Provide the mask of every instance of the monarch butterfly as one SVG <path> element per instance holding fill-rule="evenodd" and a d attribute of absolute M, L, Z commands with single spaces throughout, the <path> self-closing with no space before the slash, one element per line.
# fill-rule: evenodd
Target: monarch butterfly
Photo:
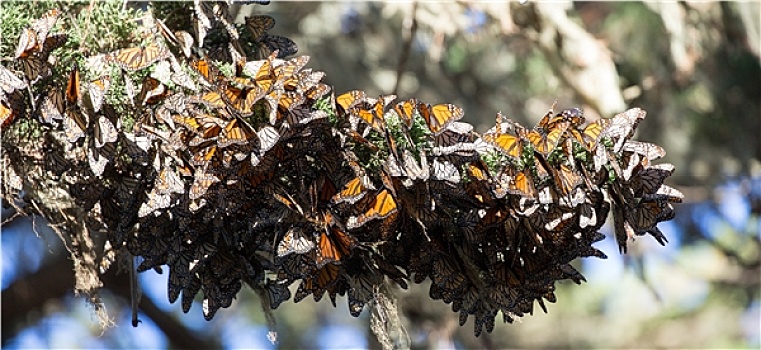
<path fill-rule="evenodd" d="M 81 100 L 80 91 L 80 75 L 78 65 L 75 64 L 74 68 L 72 69 L 70 73 L 65 95 L 66 96 L 67 106 L 73 106 L 78 105 Z"/>
<path fill-rule="evenodd" d="M 350 287 L 347 294 L 349 306 L 349 310 L 352 316 L 359 317 L 363 309 L 364 305 L 373 300 L 375 291 L 382 284 L 382 280 L 378 280 L 384 275 L 380 273 L 376 274 L 367 272 L 357 276 L 351 276 L 348 281 Z"/>
<path fill-rule="evenodd" d="M 453 122 L 440 134 L 434 138 L 434 144 L 438 147 L 448 147 L 468 143 L 472 143 L 473 139 L 473 126 L 467 123 Z"/>
<path fill-rule="evenodd" d="M 89 121 L 87 115 L 83 113 L 77 108 L 67 108 L 66 114 L 63 120 L 64 130 L 66 138 L 69 142 L 73 143 L 85 136 L 85 134 Z"/>
<path fill-rule="evenodd" d="M 439 158 L 435 158 L 433 162 L 433 178 L 438 180 L 447 181 L 455 184 L 460 183 L 461 178 L 460 176 L 459 169 L 452 163 L 445 160 L 440 162 Z"/>
<path fill-rule="evenodd" d="M 367 192 L 368 188 L 365 184 L 370 181 L 363 181 L 361 177 L 357 176 L 348 182 L 346 184 L 342 190 L 331 198 L 331 202 L 338 204 L 346 202 L 350 204 L 354 204 L 355 203 L 364 197 Z"/>
<path fill-rule="evenodd" d="M 331 87 L 326 84 L 320 83 L 305 92 L 304 91 L 304 96 L 310 100 L 314 101 L 321 98 L 331 91 Z"/>
<path fill-rule="evenodd" d="M 674 217 L 674 212 L 670 204 L 666 200 L 662 200 L 642 200 L 632 210 L 628 210 L 624 213 L 627 221 L 631 226 L 636 234 L 642 234 L 656 227 L 657 223 L 661 221 L 669 220 Z"/>
<path fill-rule="evenodd" d="M 526 198 L 532 199 L 536 197 L 536 190 L 534 186 L 533 180 L 530 175 L 526 175 L 525 169 L 520 171 L 514 171 L 512 175 L 509 177 L 508 188 L 508 192 Z"/>
<path fill-rule="evenodd" d="M 187 59 L 191 56 L 191 51 L 194 41 L 193 37 L 188 33 L 182 30 L 175 32 L 171 31 L 162 20 L 158 19 L 157 18 L 156 22 L 160 32 L 167 42 L 176 47 L 179 47 Z"/>
<path fill-rule="evenodd" d="M 552 232 L 566 232 L 566 230 L 570 229 L 575 220 L 575 213 L 571 209 L 553 205 L 549 208 L 547 213 L 543 215 L 544 224 L 543 228 Z"/>
<path fill-rule="evenodd" d="M 171 193 L 181 194 L 185 192 L 185 188 L 182 179 L 178 176 L 176 172 L 171 169 L 168 166 L 164 166 L 160 172 L 156 180 L 156 184 L 154 188 L 158 193 L 165 194 L 173 194 Z"/>
<path fill-rule="evenodd" d="M 352 90 L 336 97 L 335 101 L 340 109 L 338 109 L 339 115 L 344 115 L 351 108 L 357 105 L 357 104 L 365 101 L 367 97 L 364 91 L 358 90 Z"/>
<path fill-rule="evenodd" d="M 257 54 L 259 59 L 262 59 L 276 52 L 276 57 L 282 59 L 288 56 L 296 54 L 299 48 L 297 44 L 289 38 L 281 36 L 265 34 L 259 39 L 258 43 Z"/>
<path fill-rule="evenodd" d="M 32 28 L 36 31 L 38 41 L 44 41 L 47 37 L 49 32 L 54 26 L 60 13 L 58 9 L 51 9 L 45 13 L 42 17 L 38 19 L 32 24 Z"/>
<path fill-rule="evenodd" d="M 558 169 L 553 167 L 552 170 L 555 186 L 559 189 L 561 194 L 566 195 L 570 195 L 576 187 L 580 186 L 583 182 L 583 178 L 566 164 L 561 164 Z"/>
<path fill-rule="evenodd" d="M 452 123 L 459 120 L 464 116 L 464 112 L 461 107 L 451 104 L 440 104 L 432 106 L 426 103 L 418 103 L 418 111 L 426 122 L 430 130 L 434 135 L 438 135 Z"/>
<path fill-rule="evenodd" d="M 357 239 L 337 228 L 333 227 L 329 227 L 321 233 L 319 237 L 318 248 L 316 252 L 316 262 L 318 269 L 329 263 L 334 262 L 341 262 L 344 258 L 348 256 L 357 244 Z"/>
<path fill-rule="evenodd" d="M 101 115 L 98 119 L 98 123 L 95 124 L 94 131 L 94 140 L 96 148 L 101 148 L 107 143 L 112 143 L 117 141 L 119 133 L 113 123 L 107 118 Z"/>
<path fill-rule="evenodd" d="M 202 94 L 196 95 L 192 95 L 187 97 L 187 101 L 193 103 L 200 103 L 205 105 L 211 108 L 222 108 L 226 106 L 226 104 L 222 97 L 218 92 L 214 91 L 209 91 Z"/>
<path fill-rule="evenodd" d="M 335 285 L 339 277 L 340 270 L 340 266 L 335 264 L 326 264 L 311 275 L 302 279 L 302 282 L 294 296 L 294 302 L 297 302 L 301 300 L 311 293 L 315 301 L 319 301 L 322 297 L 326 290 Z"/>
<path fill-rule="evenodd" d="M 216 85 L 224 76 L 214 64 L 210 63 L 208 59 L 197 59 L 195 58 L 189 62 L 190 67 L 195 71 L 202 76 L 207 83 L 211 85 Z"/>
<path fill-rule="evenodd" d="M 278 104 L 281 110 L 286 111 L 290 111 L 299 106 L 303 104 L 306 100 L 304 95 L 298 92 L 294 91 L 286 91 L 279 97 Z"/>
<path fill-rule="evenodd" d="M 224 120 L 205 114 L 194 116 L 187 116 L 179 114 L 176 114 L 172 116 L 173 121 L 183 126 L 195 134 L 199 135 L 204 139 L 209 139 L 217 136 L 221 130 L 221 125 L 224 124 Z"/>
<path fill-rule="evenodd" d="M 367 101 L 361 105 L 353 107 L 350 111 L 351 114 L 358 117 L 375 130 L 381 133 L 385 132 L 386 126 L 384 116 L 387 109 L 387 105 L 395 99 L 396 95 L 388 95 L 384 96 L 381 96 L 376 100 Z"/>
<path fill-rule="evenodd" d="M 47 77 L 50 73 L 50 69 L 49 65 L 47 61 L 47 57 L 40 56 L 39 54 L 32 54 L 27 57 L 20 60 L 22 68 L 25 76 L 29 81 L 34 82 L 40 79 Z"/>
<path fill-rule="evenodd" d="M 287 284 L 283 283 L 268 283 L 265 287 L 267 293 L 267 297 L 269 301 L 271 309 L 276 309 L 281 303 L 290 299 L 291 293 L 289 289 Z"/>
<path fill-rule="evenodd" d="M 9 70 L 3 66 L 0 66 L 0 99 L 6 94 L 10 94 L 17 90 L 25 89 L 28 85 Z"/>
<path fill-rule="evenodd" d="M 253 40 L 257 41 L 263 37 L 267 32 L 273 28 L 275 24 L 275 20 L 273 17 L 266 15 L 253 15 L 255 16 L 245 17 L 245 21 L 246 27 L 252 35 Z"/>
<path fill-rule="evenodd" d="M 299 227 L 293 227 L 288 230 L 283 238 L 277 247 L 277 253 L 278 257 L 283 257 L 293 253 L 300 254 L 305 254 L 312 250 L 315 246 L 312 241 L 304 236 L 303 228 Z"/>
<path fill-rule="evenodd" d="M 231 42 L 221 42 L 213 46 L 210 46 L 206 52 L 206 56 L 210 59 L 223 63 L 233 63 L 239 60 L 242 56 L 236 48 L 237 43 Z"/>
<path fill-rule="evenodd" d="M 231 109 L 242 116 L 246 116 L 252 114 L 254 104 L 261 99 L 265 95 L 265 91 L 257 87 L 250 89 L 241 89 L 227 85 L 224 90 L 222 96 L 223 99 Z"/>
<path fill-rule="evenodd" d="M 6 128 L 8 126 L 14 121 L 17 116 L 19 112 L 12 104 L 12 103 L 0 100 L 0 129 Z"/>
<path fill-rule="evenodd" d="M 131 71 L 135 71 L 143 69 L 160 60 L 165 59 L 169 56 L 169 52 L 165 47 L 161 47 L 154 43 L 152 43 L 144 47 L 135 47 L 118 50 L 106 56 L 106 61 L 110 63 L 114 63 L 124 69 Z"/>
<path fill-rule="evenodd" d="M 306 93 L 308 91 L 322 84 L 320 82 L 325 75 L 325 73 L 320 71 L 314 72 L 310 69 L 303 69 L 298 72 L 298 74 L 287 79 L 283 82 L 283 86 L 287 89 L 292 90 L 294 89 L 298 91 Z"/>
<path fill-rule="evenodd" d="M 482 138 L 485 142 L 493 146 L 497 147 L 498 150 L 504 154 L 516 160 L 519 159 L 523 152 L 523 141 L 520 137 L 504 133 L 487 133 L 482 136 Z"/>
<path fill-rule="evenodd" d="M 35 20 L 31 27 L 27 27 L 23 29 L 16 50 L 14 57 L 17 58 L 25 58 L 29 56 L 31 51 L 36 50 L 40 52 L 45 52 L 46 49 L 44 43 L 47 41 L 49 32 L 56 23 L 59 11 L 55 9 L 53 9 L 44 14 L 40 19 Z"/>
<path fill-rule="evenodd" d="M 665 198 L 667 202 L 674 203 L 680 203 L 683 201 L 684 197 L 683 193 L 676 189 L 666 185 L 661 185 L 655 193 L 654 197 L 659 198 Z"/>
<path fill-rule="evenodd" d="M 271 149 L 277 144 L 280 139 L 280 134 L 276 128 L 269 126 L 265 126 L 257 132 L 257 136 L 259 140 L 259 151 L 261 155 L 262 155 Z"/>
<path fill-rule="evenodd" d="M 221 131 L 217 140 L 218 148 L 225 148 L 234 144 L 241 145 L 245 145 L 257 138 L 257 132 L 245 121 L 237 117 L 227 123 Z"/>
<path fill-rule="evenodd" d="M 288 80 L 294 77 L 296 77 L 303 67 L 307 64 L 309 60 L 309 56 L 298 56 L 300 57 L 293 58 L 281 64 L 277 65 L 273 65 L 273 72 L 278 81 L 283 81 L 283 85 Z"/>
<path fill-rule="evenodd" d="M 534 147 L 535 150 L 545 157 L 551 153 L 557 147 L 566 131 L 570 126 L 570 122 L 564 121 L 562 122 L 558 122 L 553 125 L 551 129 L 537 129 L 520 133 L 519 136 L 524 137 L 529 140 Z"/>
<path fill-rule="evenodd" d="M 430 175 L 430 170 L 427 159 L 425 150 L 420 149 L 420 159 L 419 166 L 417 161 L 409 150 L 404 150 L 403 155 L 404 165 L 404 169 L 407 177 L 412 180 L 420 180 L 424 181 L 428 179 Z"/>
<path fill-rule="evenodd" d="M 90 147 L 87 151 L 87 155 L 88 163 L 92 172 L 96 177 L 100 177 L 105 170 L 105 168 L 109 161 L 107 157 L 101 154 L 94 148 Z"/>
<path fill-rule="evenodd" d="M 453 266 L 454 264 L 445 257 L 440 255 L 434 262 L 431 278 L 434 284 L 450 293 L 459 293 L 466 285 L 466 281 L 465 276 L 461 273 Z"/>
<path fill-rule="evenodd" d="M 584 146 L 587 150 L 592 151 L 596 148 L 597 145 L 600 141 L 603 135 L 602 132 L 609 127 L 612 123 L 610 119 L 599 119 L 587 125 L 584 129 L 582 135 L 585 140 Z"/>
<path fill-rule="evenodd" d="M 169 95 L 169 91 L 166 86 L 158 80 L 148 76 L 143 81 L 142 87 L 139 96 L 139 100 L 141 105 L 152 105 L 158 103 Z"/>
<path fill-rule="evenodd" d="M 661 158 L 665 156 L 666 152 L 663 148 L 657 145 L 651 143 L 634 141 L 629 140 L 623 144 L 622 150 L 625 152 L 631 152 L 636 153 L 644 157 L 649 161 L 656 160 Z"/>
<path fill-rule="evenodd" d="M 397 211 L 397 205 L 395 200 L 391 194 L 389 193 L 387 189 L 383 189 L 373 197 L 371 206 L 365 213 L 361 214 L 357 217 L 350 217 L 347 221 L 346 227 L 350 229 L 359 227 L 371 220 L 378 218 L 385 218 Z"/>
<path fill-rule="evenodd" d="M 196 145 L 191 144 L 191 150 L 193 157 L 190 161 L 191 164 L 195 166 L 208 166 L 211 161 L 214 160 L 216 155 L 217 155 L 218 147 L 215 140 L 202 140 Z"/>
<path fill-rule="evenodd" d="M 411 99 L 397 103 L 393 108 L 397 115 L 403 122 L 408 131 L 412 126 L 412 125 L 416 111 L 418 110 L 419 101 L 415 98 L 411 98 Z"/>
<path fill-rule="evenodd" d="M 105 96 L 110 86 L 111 80 L 110 76 L 106 75 L 92 81 L 88 85 L 88 90 L 91 103 L 95 112 L 99 112 L 103 104 Z"/>
<path fill-rule="evenodd" d="M 612 118 L 610 124 L 600 132 L 604 136 L 609 137 L 616 142 L 612 148 L 614 152 L 620 152 L 624 144 L 633 134 L 640 121 L 645 117 L 646 113 L 644 110 L 637 108 L 633 108 L 618 114 Z"/>
<path fill-rule="evenodd" d="M 195 200 L 200 198 L 204 196 L 211 187 L 216 183 L 220 181 L 218 177 L 212 174 L 208 173 L 204 170 L 198 170 L 194 176 L 194 181 L 190 188 L 189 195 L 189 200 Z"/>
<path fill-rule="evenodd" d="M 652 194 L 657 192 L 662 186 L 665 179 L 671 175 L 675 169 L 674 165 L 667 163 L 646 167 L 633 176 L 630 182 L 632 191 L 634 192 L 635 197 L 641 197 L 646 194 Z"/>
<path fill-rule="evenodd" d="M 47 37 L 43 42 L 41 49 L 40 55 L 46 59 L 50 52 L 66 44 L 69 35 L 61 33 L 63 34 L 55 34 Z"/>
<path fill-rule="evenodd" d="M 151 191 L 148 195 L 148 201 L 141 204 L 140 208 L 138 210 L 138 217 L 142 218 L 152 213 L 158 216 L 160 214 L 157 210 L 165 209 L 171 206 L 171 195 L 164 193 L 159 193 L 156 191 Z"/>
<path fill-rule="evenodd" d="M 579 108 L 573 108 L 564 110 L 555 117 L 559 117 L 561 120 L 568 121 L 572 127 L 577 127 L 584 123 L 586 119 L 585 119 L 583 110 Z"/>
<path fill-rule="evenodd" d="M 63 100 L 63 95 L 60 89 L 54 87 L 48 90 L 48 93 L 42 97 L 42 101 L 38 106 L 38 116 L 40 121 L 47 124 L 57 125 L 57 121 L 63 119 L 64 117 L 65 106 Z"/>
<path fill-rule="evenodd" d="M 27 27 L 23 29 L 16 49 L 14 58 L 25 58 L 29 56 L 31 51 L 39 46 L 37 34 L 33 29 Z"/>

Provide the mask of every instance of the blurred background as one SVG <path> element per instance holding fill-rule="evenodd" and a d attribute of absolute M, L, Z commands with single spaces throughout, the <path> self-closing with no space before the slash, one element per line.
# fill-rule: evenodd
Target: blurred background
<path fill-rule="evenodd" d="M 413 96 L 430 103 L 452 102 L 465 108 L 465 119 L 481 133 L 493 125 L 497 110 L 526 126 L 536 123 L 556 99 L 560 108 L 582 107 L 588 120 L 611 116 L 630 107 L 641 107 L 649 112 L 634 139 L 658 143 L 668 151 L 662 162 L 674 163 L 677 170 L 667 183 L 685 193 L 684 203 L 677 205 L 677 219 L 660 225 L 670 242 L 663 248 L 648 236 L 630 245 L 629 255 L 620 256 L 608 225 L 602 230 L 609 238 L 595 245 L 609 256 L 608 260 L 588 259 L 575 262 L 587 279 L 585 285 L 559 284 L 556 305 L 512 324 L 498 324 L 493 333 L 474 338 L 472 320 L 460 328 L 450 305 L 428 299 L 427 284 L 396 291 L 400 314 L 413 348 L 761 348 L 761 176 L 761 7 L 758 2 L 731 3 L 657 2 L 566 2 L 538 3 L 458 1 L 381 3 L 377 2 L 273 2 L 269 5 L 234 5 L 238 23 L 253 12 L 271 15 L 278 21 L 271 33 L 290 37 L 300 46 L 299 54 L 312 56 L 308 67 L 327 72 L 326 82 L 335 86 L 336 94 L 359 88 L 371 95 L 396 93 L 402 100 Z M 139 327 L 132 328 L 128 280 L 125 274 L 105 276 L 102 294 L 114 325 L 103 332 L 92 309 L 83 298 L 72 295 L 74 277 L 65 247 L 40 218 L 18 218 L 2 226 L 2 347 L 7 348 L 165 348 L 195 346 L 201 348 L 378 348 L 370 329 L 368 311 L 353 319 L 342 297 L 334 308 L 330 301 L 286 303 L 276 310 L 278 345 L 267 340 L 267 326 L 256 295 L 245 287 L 229 309 L 222 309 L 211 323 L 203 320 L 200 302 L 186 316 L 178 303 L 167 303 L 167 275 L 150 271 L 139 275 L 143 290 Z M 13 215 L 4 208 L 3 221 Z"/>

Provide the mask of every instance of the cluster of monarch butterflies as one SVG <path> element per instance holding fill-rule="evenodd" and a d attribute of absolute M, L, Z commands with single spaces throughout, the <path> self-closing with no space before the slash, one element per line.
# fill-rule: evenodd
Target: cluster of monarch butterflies
<path fill-rule="evenodd" d="M 327 294 L 335 306 L 336 295 L 347 295 L 351 314 L 357 317 L 386 280 L 406 288 L 408 281 L 430 281 L 430 296 L 450 304 L 463 323 L 474 314 L 476 334 L 492 330 L 499 311 L 506 323 L 533 311 L 534 302 L 555 301 L 555 281 L 569 279 L 579 284 L 585 278 L 569 264 L 578 257 L 606 257 L 591 245 L 604 237 L 598 231 L 612 212 L 616 237 L 623 252 L 630 237 L 649 233 L 664 245 L 665 238 L 655 225 L 674 216 L 672 203 L 681 202 L 682 194 L 662 183 L 674 170 L 672 165 L 650 163 L 666 154 L 660 146 L 629 140 L 646 113 L 637 108 L 586 124 L 581 109 L 551 110 L 530 130 L 498 114 L 495 127 L 481 135 L 460 120 L 465 112 L 453 104 L 429 104 L 413 98 L 396 102 L 396 95 L 373 97 L 358 89 L 336 96 L 322 80 L 324 73 L 305 68 L 308 56 L 285 59 L 296 52 L 295 43 L 267 34 L 275 23 L 270 16 L 250 16 L 243 27 L 258 46 L 243 45 L 223 3 L 198 2 L 194 4 L 198 42 L 215 29 L 227 33 L 226 42 L 197 45 L 190 33 L 172 30 L 157 19 L 150 43 L 88 58 L 82 72 L 76 64 L 65 71 L 65 84 L 55 85 L 47 56 L 66 41 L 65 34 L 51 34 L 58 12 L 52 11 L 23 31 L 16 55 L 18 67 L 0 68 L 3 131 L 23 116 L 46 129 L 44 166 L 54 178 L 69 182 L 70 193 L 89 214 L 88 226 L 108 232 L 109 245 L 140 257 L 139 272 L 168 266 L 169 301 L 174 302 L 181 296 L 185 313 L 201 291 L 204 316 L 210 320 L 219 309 L 229 306 L 244 282 L 259 291 L 273 309 L 292 297 L 297 302 L 310 295 L 317 301 Z M 4 180 L 3 196 L 19 191 Z M 67 145 L 64 150 L 52 146 L 58 139 Z"/>

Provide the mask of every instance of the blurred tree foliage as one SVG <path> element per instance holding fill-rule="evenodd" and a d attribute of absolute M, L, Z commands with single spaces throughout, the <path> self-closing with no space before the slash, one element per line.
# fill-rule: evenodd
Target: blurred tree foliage
<path fill-rule="evenodd" d="M 582 106 L 590 120 L 636 106 L 648 110 L 649 118 L 640 127 L 636 139 L 658 143 L 669 151 L 665 161 L 675 164 L 678 171 L 671 182 L 686 194 L 685 204 L 678 207 L 677 221 L 666 233 L 675 249 L 654 248 L 648 240 L 639 241 L 625 261 L 626 271 L 618 271 L 611 282 L 596 281 L 582 265 L 591 282 L 583 286 L 559 287 L 558 298 L 565 302 L 550 306 L 549 314 L 524 318 L 521 325 L 499 325 L 493 334 L 474 339 L 470 326 L 458 327 L 456 317 L 445 304 L 428 299 L 424 285 L 400 292 L 400 308 L 414 347 L 444 347 L 458 344 L 464 347 L 748 347 L 761 345 L 758 330 L 761 264 L 761 184 L 761 63 L 759 59 L 760 27 L 758 2 L 734 3 L 681 3 L 596 2 L 556 3 L 426 2 L 418 3 L 334 2 L 272 3 L 267 7 L 239 6 L 239 22 L 255 8 L 277 19 L 276 33 L 290 37 L 299 44 L 299 54 L 310 55 L 312 68 L 327 72 L 327 80 L 338 92 L 361 88 L 370 94 L 397 93 L 401 99 L 414 96 L 434 103 L 452 102 L 465 108 L 466 118 L 480 133 L 492 124 L 495 109 L 524 124 L 534 124 L 524 116 L 541 116 L 556 98 L 561 107 Z M 277 310 L 282 347 L 314 347 L 314 340 L 296 336 L 329 319 L 330 305 L 303 302 L 296 305 L 289 303 Z M 42 310 L 48 300 L 63 300 L 74 278 L 51 281 L 50 277 L 72 274 L 62 249 L 54 249 L 37 271 L 17 272 L 20 279 L 48 281 L 50 288 L 29 310 Z M 204 340 L 190 333 L 176 315 L 163 315 L 149 298 L 144 298 L 142 307 L 175 345 L 199 340 L 220 345 L 219 334 Z M 72 29 L 70 45 L 104 51 L 119 44 L 107 40 L 120 36 L 98 32 L 97 14 L 70 14 L 81 17 L 89 27 Z M 4 4 L 0 11 L 2 52 L 14 45 L 21 24 Z M 31 326 L 47 313 L 41 312 L 12 327 L 3 322 L 3 344 L 20 329 Z M 255 307 L 247 307 L 247 320 L 255 324 L 265 323 Z M 135 13 L 122 12 L 123 33 L 130 30 Z M 253 293 L 241 293 L 239 305 L 252 305 Z M 26 5 L 35 18 L 47 8 Z M 732 198 L 740 198 L 744 206 L 726 208 Z M 729 214 L 734 210 L 748 213 L 739 219 Z M 129 299 L 113 286 L 112 291 L 123 300 Z M 23 262 L 14 262 L 14 269 L 25 269 Z M 611 260 L 601 268 L 616 269 Z M 750 332 L 741 328 L 750 321 Z"/>

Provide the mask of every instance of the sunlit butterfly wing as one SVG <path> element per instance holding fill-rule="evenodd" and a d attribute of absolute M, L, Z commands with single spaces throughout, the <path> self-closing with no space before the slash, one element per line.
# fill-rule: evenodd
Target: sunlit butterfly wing
<path fill-rule="evenodd" d="M 257 140 L 257 133 L 248 123 L 240 118 L 235 118 L 227 123 L 220 133 L 217 141 L 220 148 L 224 148 L 233 145 L 244 145 Z"/>
<path fill-rule="evenodd" d="M 397 103 L 394 107 L 394 110 L 399 118 L 402 120 L 407 129 L 411 128 L 415 113 L 417 112 L 419 103 L 417 99 L 411 98 L 411 99 Z"/>
<path fill-rule="evenodd" d="M 19 113 L 17 109 L 13 107 L 12 103 L 0 100 L 0 129 L 6 128 L 15 120 Z"/>
<path fill-rule="evenodd" d="M 81 100 L 80 91 L 80 75 L 79 70 L 76 64 L 70 73 L 65 95 L 66 97 L 67 106 L 74 106 L 79 104 Z"/>
<path fill-rule="evenodd" d="M 435 158 L 433 162 L 433 177 L 438 180 L 447 181 L 453 183 L 459 183 L 461 179 L 460 174 L 458 169 L 455 165 L 448 161 Z"/>
<path fill-rule="evenodd" d="M 143 80 L 143 84 L 140 92 L 139 97 L 140 104 L 145 105 L 152 105 L 157 103 L 165 98 L 169 93 L 168 87 L 156 79 L 151 77 L 147 77 Z"/>
<path fill-rule="evenodd" d="M 277 247 L 277 253 L 278 257 L 283 257 L 293 253 L 298 254 L 305 254 L 312 250 L 315 246 L 313 242 L 304 235 L 303 228 L 296 226 L 289 229 Z"/>
<path fill-rule="evenodd" d="M 51 88 L 43 98 L 41 103 L 39 104 L 38 115 L 41 122 L 48 124 L 57 124 L 57 121 L 62 120 L 64 116 L 65 107 L 63 98 L 63 94 L 59 88 Z"/>
<path fill-rule="evenodd" d="M 200 103 L 212 108 L 222 108 L 226 106 L 226 102 L 218 92 L 214 91 L 210 91 L 196 95 L 188 96 L 188 102 L 195 103 Z"/>
<path fill-rule="evenodd" d="M 92 172 L 95 176 L 100 177 L 103 173 L 107 164 L 110 160 L 106 155 L 102 154 L 94 147 L 90 146 L 87 150 L 87 155 L 88 163 Z"/>
<path fill-rule="evenodd" d="M 534 147 L 535 150 L 544 156 L 548 155 L 557 147 L 561 140 L 563 135 L 570 125 L 568 122 L 560 122 L 553 125 L 552 129 L 548 130 L 533 130 L 521 136 L 526 137 Z"/>
<path fill-rule="evenodd" d="M 664 149 L 661 147 L 652 143 L 633 141 L 630 140 L 623 144 L 623 152 L 633 152 L 638 154 L 650 161 L 659 159 L 665 156 L 666 153 Z"/>
<path fill-rule="evenodd" d="M 190 67 L 203 77 L 206 82 L 211 85 L 215 85 L 223 76 L 223 75 L 216 66 L 215 66 L 207 59 L 194 59 L 189 62 Z"/>
<path fill-rule="evenodd" d="M 101 148 L 107 143 L 112 143 L 117 141 L 119 135 L 117 130 L 113 123 L 110 120 L 103 116 L 99 116 L 97 125 L 95 123 L 94 134 L 94 140 L 96 148 Z"/>
<path fill-rule="evenodd" d="M 38 47 L 39 43 L 38 44 L 37 33 L 31 28 L 23 28 L 14 56 L 16 59 L 20 58 L 24 58 L 28 57 L 33 50 Z"/>
<path fill-rule="evenodd" d="M 207 173 L 204 171 L 197 171 L 195 175 L 194 181 L 190 189 L 189 196 L 189 200 L 195 200 L 200 198 L 204 196 L 207 192 L 211 186 L 220 181 L 218 177 L 212 174 Z"/>
<path fill-rule="evenodd" d="M 464 111 L 461 107 L 451 104 L 440 104 L 432 106 L 425 103 L 418 103 L 418 111 L 425 120 L 431 132 L 435 135 L 439 134 L 450 124 L 461 119 L 464 115 Z"/>
<path fill-rule="evenodd" d="M 73 143 L 85 136 L 88 124 L 88 118 L 86 114 L 82 113 L 79 108 L 68 108 L 63 121 L 64 129 L 64 133 L 68 141 Z"/>
<path fill-rule="evenodd" d="M 602 135 L 609 137 L 615 141 L 613 148 L 613 152 L 620 152 L 624 144 L 634 133 L 638 124 L 645 117 L 646 113 L 645 111 L 639 108 L 633 108 L 621 113 L 617 114 L 611 121 L 610 125 L 602 131 Z"/>
<path fill-rule="evenodd" d="M 364 183 L 359 176 L 358 176 L 346 183 L 343 189 L 332 197 L 332 201 L 336 204 L 346 202 L 350 204 L 353 204 L 364 197 L 367 192 L 367 188 L 365 187 Z"/>
<path fill-rule="evenodd" d="M 327 231 L 323 231 L 319 238 L 317 253 L 316 263 L 319 268 L 331 262 L 339 262 L 349 255 L 351 251 L 357 244 L 357 240 L 349 234 L 344 232 L 339 229 L 331 226 Z"/>
<path fill-rule="evenodd" d="M 482 136 L 482 139 L 491 145 L 496 147 L 502 153 L 516 160 L 519 159 L 523 151 L 523 142 L 520 137 L 504 133 L 487 133 Z"/>
<path fill-rule="evenodd" d="M 105 96 L 110 86 L 111 80 L 110 76 L 106 75 L 90 82 L 88 85 L 88 89 L 89 95 L 93 108 L 94 112 L 99 112 L 101 108 L 105 98 Z"/>
<path fill-rule="evenodd" d="M 337 107 L 340 107 L 339 112 L 341 114 L 343 114 L 351 108 L 357 105 L 357 104 L 365 101 L 367 97 L 364 91 L 358 90 L 353 90 L 338 96 L 335 100 Z"/>
<path fill-rule="evenodd" d="M 373 198 L 371 206 L 366 212 L 356 217 L 350 217 L 347 221 L 347 228 L 352 229 L 363 225 L 369 221 L 378 218 L 384 218 L 398 211 L 396 201 L 387 189 L 383 189 Z"/>
<path fill-rule="evenodd" d="M 280 138 L 280 134 L 276 128 L 269 126 L 265 126 L 256 133 L 260 141 L 260 151 L 262 155 L 276 145 Z"/>
<path fill-rule="evenodd" d="M 164 48 L 154 43 L 144 47 L 135 47 L 123 49 L 114 52 L 107 56 L 107 62 L 114 63 L 126 70 L 134 71 L 146 68 L 158 61 L 167 58 L 170 53 Z"/>
<path fill-rule="evenodd" d="M 47 37 L 49 32 L 55 25 L 57 21 L 60 11 L 56 9 L 51 9 L 44 14 L 41 18 L 36 20 L 32 25 L 32 27 L 36 32 L 38 41 L 43 42 Z"/>
<path fill-rule="evenodd" d="M 19 78 L 13 73 L 9 70 L 3 66 L 0 66 L 0 97 L 6 94 L 10 94 L 17 90 L 21 90 L 26 88 L 27 84 Z"/>

